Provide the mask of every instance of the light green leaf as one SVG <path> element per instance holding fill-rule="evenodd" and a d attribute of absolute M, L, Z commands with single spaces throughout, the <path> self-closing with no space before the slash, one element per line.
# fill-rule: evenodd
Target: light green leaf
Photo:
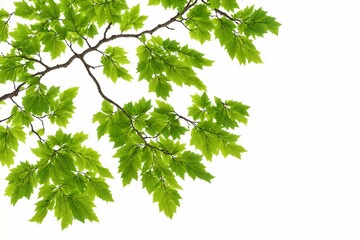
<path fill-rule="evenodd" d="M 5 195 L 10 196 L 11 198 L 11 204 L 15 205 L 20 198 L 26 197 L 28 200 L 33 192 L 33 188 L 36 187 L 37 181 L 35 177 L 35 167 L 28 162 L 21 162 L 18 166 L 11 169 L 10 173 L 6 179 L 9 183 L 5 191 Z"/>
<path fill-rule="evenodd" d="M 9 33 L 9 27 L 7 22 L 5 21 L 0 20 L 0 42 L 3 42 L 7 41 Z"/>
<path fill-rule="evenodd" d="M 33 113 L 39 116 L 40 116 L 44 113 L 49 113 L 50 107 L 54 103 L 54 99 L 58 96 L 59 92 L 59 87 L 55 87 L 53 86 L 48 89 L 45 85 L 40 84 L 38 85 L 34 85 L 29 88 L 26 92 L 25 98 L 24 96 L 23 99 L 23 103 L 25 110 Z"/>
<path fill-rule="evenodd" d="M 164 212 L 167 217 L 172 218 L 174 213 L 176 212 L 176 208 L 181 205 L 180 204 L 179 199 L 180 201 L 181 197 L 177 191 L 168 187 L 164 182 L 161 182 L 155 189 L 153 195 L 153 200 L 154 202 L 158 202 L 159 208 L 159 210 Z"/>
<path fill-rule="evenodd" d="M 140 170 L 141 166 L 141 147 L 137 145 L 129 143 L 122 147 L 118 149 L 118 150 L 114 156 L 120 159 L 119 169 L 119 173 L 121 173 L 122 181 L 124 186 L 128 185 L 132 180 L 133 179 L 137 180 L 138 178 L 138 171 Z"/>
<path fill-rule="evenodd" d="M 235 23 L 225 18 L 215 18 L 214 20 L 213 18 L 214 26 L 214 34 L 216 38 L 218 38 L 219 41 L 221 45 L 226 47 L 227 48 L 234 44 L 234 35 L 233 31 L 234 31 L 236 27 Z"/>
<path fill-rule="evenodd" d="M 187 15 L 187 19 L 185 23 L 190 30 L 189 33 L 190 33 L 190 37 L 194 39 L 200 41 L 198 42 L 203 43 L 208 40 L 211 40 L 211 35 L 210 33 L 213 29 L 213 24 L 211 20 L 210 19 L 210 12 L 206 5 L 202 4 L 201 5 L 197 5 L 190 10 Z"/>
<path fill-rule="evenodd" d="M 13 125 L 23 126 L 21 125 L 28 126 L 29 126 L 32 121 L 33 121 L 33 117 L 27 112 L 23 110 L 18 110 L 20 109 L 16 106 L 14 106 L 11 112 L 12 117 L 13 116 L 11 120 Z"/>
<path fill-rule="evenodd" d="M 105 201 L 108 202 L 112 202 L 114 201 L 111 193 L 109 189 L 109 185 L 107 184 L 103 178 L 96 178 L 92 177 L 94 178 L 88 178 L 89 180 L 90 192 L 93 192 L 93 194 Z"/>
<path fill-rule="evenodd" d="M 206 87 L 202 81 L 197 77 L 195 72 L 190 67 L 179 65 L 173 65 L 175 66 L 170 66 L 166 72 L 167 73 L 167 77 L 176 84 L 180 86 L 184 84 L 190 86 L 194 86 L 200 90 L 204 90 L 207 88 Z"/>
<path fill-rule="evenodd" d="M 238 32 L 245 34 L 246 37 L 250 37 L 250 36 L 254 38 L 259 37 L 263 37 L 266 33 L 270 32 L 276 35 L 278 34 L 278 30 L 281 24 L 275 20 L 276 18 L 269 16 L 262 8 L 256 9 L 252 5 L 251 7 L 247 7 L 242 10 L 238 11 L 234 16 L 235 17 L 241 19 L 241 24 L 238 25 Z"/>
<path fill-rule="evenodd" d="M 137 30 L 143 27 L 144 23 L 144 22 L 147 18 L 147 16 L 140 16 L 140 4 L 137 4 L 137 5 L 133 7 L 129 10 L 125 11 L 121 16 L 120 27 L 121 32 L 124 32 L 132 28 L 133 28 L 136 30 Z"/>
<path fill-rule="evenodd" d="M 209 121 L 198 123 L 197 127 L 193 128 L 191 132 L 191 137 L 190 144 L 194 146 L 201 151 L 207 160 L 211 160 L 213 156 L 218 154 L 220 150 L 224 156 L 231 155 L 236 156 L 234 157 L 240 158 L 240 154 L 245 151 L 241 146 L 236 143 L 239 136 L 235 135 L 224 130 L 217 124 Z"/>
<path fill-rule="evenodd" d="M 202 156 L 194 153 L 190 151 L 184 151 L 179 157 L 173 158 L 173 160 L 170 165 L 173 171 L 177 173 L 180 177 L 184 178 L 185 171 L 192 179 L 194 179 L 199 178 L 206 181 L 210 182 L 214 177 L 209 173 L 205 170 L 205 166 L 201 163 L 202 157 Z"/>
<path fill-rule="evenodd" d="M 5 127 L 1 126 L 0 127 L 0 139 L 3 139 L 0 143 L 0 161 L 3 166 L 5 165 L 9 166 L 14 163 L 14 159 L 15 153 L 18 149 L 19 143 L 19 141 L 24 142 L 25 142 L 26 136 L 24 131 L 23 130 L 22 126 L 16 126 L 3 128 Z"/>
<path fill-rule="evenodd" d="M 54 199 L 56 194 L 56 190 L 54 185 L 45 185 L 41 187 L 39 192 L 38 197 L 43 199 L 36 203 L 35 215 L 29 220 L 32 222 L 41 223 L 44 219 L 46 216 L 48 212 L 48 210 L 52 210 L 55 202 Z"/>
<path fill-rule="evenodd" d="M 222 125 L 226 128 L 232 128 L 238 127 L 238 123 L 242 123 L 246 124 L 247 122 L 247 117 L 249 116 L 248 111 L 249 107 L 239 102 L 238 102 L 231 100 L 223 102 L 220 98 L 215 97 L 215 101 L 216 105 L 213 109 L 215 113 L 215 118 L 218 124 Z"/>
<path fill-rule="evenodd" d="M 143 173 L 141 179 L 143 184 L 143 188 L 147 188 L 146 189 L 150 195 L 153 192 L 161 182 L 159 178 L 151 171 L 146 171 L 148 172 Z"/>
<path fill-rule="evenodd" d="M 211 66 L 213 62 L 213 61 L 203 57 L 205 55 L 195 50 L 188 47 L 188 45 L 186 45 L 177 51 L 180 59 L 182 61 L 187 65 L 190 67 L 195 67 L 201 69 L 203 69 L 204 66 Z"/>
<path fill-rule="evenodd" d="M 40 51 L 40 40 L 36 33 L 30 29 L 28 25 L 17 23 L 17 27 L 13 30 L 15 31 L 10 32 L 10 36 L 15 40 L 12 42 L 13 46 L 23 51 L 23 53 L 32 55 L 33 54 L 38 54 Z"/>
<path fill-rule="evenodd" d="M 53 32 L 47 32 L 46 34 L 45 32 L 41 38 L 41 40 L 44 46 L 45 46 L 43 50 L 45 52 L 50 52 L 51 58 L 54 59 L 58 57 L 63 53 L 64 53 L 66 49 L 66 45 L 61 39 L 60 41 L 59 35 Z"/>
<path fill-rule="evenodd" d="M 103 65 L 103 73 L 108 77 L 114 82 L 115 82 L 120 78 L 124 79 L 125 80 L 129 81 L 133 78 L 131 76 L 126 69 L 120 66 L 122 64 L 126 64 L 130 63 L 126 56 L 126 52 L 123 48 L 117 47 L 113 47 L 109 46 L 105 51 L 105 55 L 101 58 L 101 62 Z"/>
<path fill-rule="evenodd" d="M 208 0 L 208 2 L 209 6 L 213 9 L 221 7 L 220 6 L 221 0 Z"/>
<path fill-rule="evenodd" d="M 229 11 L 233 11 L 237 8 L 239 8 L 239 7 L 236 0 L 221 0 L 221 5 L 224 9 Z"/>
<path fill-rule="evenodd" d="M 55 123 L 59 126 L 66 127 L 66 126 L 69 122 L 69 120 L 74 112 L 75 108 L 73 100 L 76 96 L 78 91 L 78 87 L 73 87 L 75 88 L 70 88 L 61 93 L 60 92 L 59 98 L 56 102 L 55 106 L 53 107 L 52 112 L 49 117 L 49 119 L 51 123 Z"/>
<path fill-rule="evenodd" d="M 151 92 L 155 92 L 157 97 L 162 97 L 160 98 L 166 99 L 168 96 L 169 98 L 169 93 L 173 90 L 172 87 L 168 81 L 168 79 L 163 75 L 155 75 L 149 82 L 149 91 Z"/>

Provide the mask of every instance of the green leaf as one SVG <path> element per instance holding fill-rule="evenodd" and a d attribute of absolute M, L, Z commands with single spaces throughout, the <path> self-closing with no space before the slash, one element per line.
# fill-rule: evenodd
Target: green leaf
<path fill-rule="evenodd" d="M 220 7 L 220 2 L 221 4 L 220 0 L 208 0 L 208 3 L 212 9 L 215 9 Z"/>
<path fill-rule="evenodd" d="M 17 27 L 10 34 L 10 35 L 14 40 L 12 43 L 15 48 L 20 49 L 23 53 L 31 55 L 34 54 L 38 54 L 40 51 L 40 40 L 36 33 L 31 30 L 28 25 L 17 23 Z"/>
<path fill-rule="evenodd" d="M 128 8 L 127 4 L 125 0 L 114 0 L 110 1 L 104 0 L 100 0 L 95 2 L 94 7 L 95 15 L 95 19 L 100 27 L 105 23 L 107 22 L 112 23 L 116 23 L 121 22 L 121 14 L 122 10 L 127 10 Z"/>
<path fill-rule="evenodd" d="M 99 112 L 93 115 L 93 122 L 99 122 L 99 126 L 97 128 L 97 133 L 98 139 L 99 139 L 107 133 L 108 133 L 109 129 L 109 127 L 111 124 L 113 118 L 112 115 L 107 115 L 102 112 Z"/>
<path fill-rule="evenodd" d="M 213 29 L 213 24 L 211 20 L 210 19 L 210 12 L 206 5 L 200 4 L 202 5 L 197 5 L 190 10 L 187 15 L 187 19 L 185 22 L 186 26 L 190 29 L 189 34 L 190 32 L 190 37 L 194 39 L 200 41 L 198 42 L 203 43 L 208 40 L 211 40 L 211 35 L 210 33 Z"/>
<path fill-rule="evenodd" d="M 175 1 L 171 0 L 149 0 L 149 5 L 159 5 L 160 3 L 162 4 L 164 8 L 171 8 L 175 9 L 175 7 L 178 11 L 182 11 L 184 8 L 187 2 L 186 0 L 179 0 Z"/>
<path fill-rule="evenodd" d="M 5 195 L 10 196 L 11 198 L 11 204 L 15 205 L 20 198 L 26 197 L 28 200 L 33 192 L 33 188 L 36 187 L 37 181 L 35 177 L 35 167 L 28 162 L 21 162 L 18 166 L 11 169 L 10 173 L 6 179 L 9 183 L 5 191 Z"/>
<path fill-rule="evenodd" d="M 109 185 L 105 182 L 104 178 L 98 178 L 92 177 L 94 178 L 88 178 L 89 180 L 90 192 L 103 200 L 107 202 L 112 202 L 114 201 L 111 193 L 109 189 Z"/>
<path fill-rule="evenodd" d="M 0 19 L 8 18 L 9 17 L 9 13 L 5 10 L 2 8 L 0 10 Z"/>
<path fill-rule="evenodd" d="M 232 59 L 236 57 L 240 64 L 244 64 L 252 62 L 257 63 L 263 63 L 260 56 L 260 52 L 256 48 L 251 40 L 245 36 L 240 35 L 236 33 L 234 33 L 235 25 L 233 22 L 225 18 L 220 18 L 218 19 L 214 19 L 215 26 L 214 33 L 215 37 L 219 40 L 220 44 L 225 47 L 229 55 Z"/>
<path fill-rule="evenodd" d="M 151 101 L 152 100 L 146 100 L 145 98 L 141 98 L 138 102 L 134 103 L 130 102 L 124 105 L 124 110 L 130 115 L 136 119 L 138 117 L 140 117 L 145 114 L 152 108 Z"/>
<path fill-rule="evenodd" d="M 234 35 L 233 31 L 234 31 L 236 27 L 235 23 L 225 18 L 215 18 L 214 20 L 213 18 L 214 26 L 214 34 L 216 38 L 218 38 L 219 41 L 221 45 L 226 47 L 227 48 L 234 44 Z"/>
<path fill-rule="evenodd" d="M 9 27 L 7 22 L 5 21 L 0 20 L 0 42 L 3 42 L 7 41 L 9 33 Z"/>
<path fill-rule="evenodd" d="M 78 87 L 73 87 L 75 88 L 70 88 L 61 93 L 60 92 L 59 98 L 54 107 L 51 114 L 50 113 L 49 119 L 51 123 L 55 123 L 59 126 L 66 127 L 66 126 L 69 122 L 68 118 L 71 118 L 73 113 L 74 113 L 75 107 L 73 101 L 73 100 L 76 96 L 78 91 Z"/>
<path fill-rule="evenodd" d="M 201 151 L 207 160 L 211 160 L 213 156 L 218 154 L 220 150 L 224 157 L 231 155 L 240 158 L 242 153 L 246 150 L 236 143 L 239 136 L 230 133 L 224 130 L 218 125 L 212 122 L 206 121 L 204 122 L 200 122 L 196 127 L 192 129 L 191 133 L 191 137 L 190 144 L 194 146 Z"/>
<path fill-rule="evenodd" d="M 21 109 L 21 110 L 16 106 L 14 106 L 11 112 L 12 118 L 12 124 L 15 125 L 21 126 L 23 125 L 28 127 L 33 120 L 33 117 L 27 112 Z"/>
<path fill-rule="evenodd" d="M 42 222 L 46 216 L 48 212 L 49 200 L 41 200 L 36 203 L 35 214 L 29 221 L 38 223 L 42 223 Z"/>
<path fill-rule="evenodd" d="M 183 127 L 180 122 L 171 105 L 168 104 L 161 101 L 157 101 L 158 107 L 151 113 L 151 117 L 146 121 L 147 125 L 147 132 L 153 135 L 162 134 L 165 138 L 170 136 L 175 139 L 180 138 L 180 136 L 184 134 L 187 130 L 187 128 Z"/>
<path fill-rule="evenodd" d="M 236 0 L 221 0 L 221 5 L 224 9 L 229 11 L 233 11 L 237 8 L 239 8 L 239 7 Z"/>
<path fill-rule="evenodd" d="M 55 87 L 53 86 L 48 89 L 45 85 L 39 84 L 38 85 L 34 85 L 29 88 L 26 92 L 25 98 L 24 96 L 23 99 L 23 103 L 25 110 L 33 113 L 39 116 L 40 116 L 44 113 L 49 113 L 50 107 L 50 106 L 54 104 L 54 99 L 58 96 L 59 92 L 59 87 Z"/>
<path fill-rule="evenodd" d="M 93 24 L 90 24 L 86 31 L 86 35 L 90 37 L 90 38 L 94 38 L 98 33 L 98 30 L 96 26 L 94 25 L 96 24 L 91 23 Z"/>
<path fill-rule="evenodd" d="M 169 93 L 173 90 L 167 78 L 163 75 L 155 75 L 149 82 L 149 91 L 151 92 L 155 92 L 157 97 L 162 97 L 160 98 L 167 99 L 165 98 L 169 97 Z"/>
<path fill-rule="evenodd" d="M 41 38 L 41 40 L 44 45 L 45 46 L 43 51 L 46 52 L 50 52 L 52 60 L 58 57 L 63 53 L 64 53 L 66 49 L 66 45 L 61 39 L 60 41 L 59 35 L 53 32 L 47 32 L 46 34 L 45 32 Z"/>
<path fill-rule="evenodd" d="M 3 166 L 5 165 L 9 166 L 14 163 L 14 159 L 15 153 L 18 149 L 19 143 L 19 141 L 24 142 L 25 142 L 26 136 L 21 126 L 6 127 L 0 126 L 0 139 L 3 139 L 0 143 L 0 161 Z"/>
<path fill-rule="evenodd" d="M 256 63 L 262 63 L 261 56 L 260 58 L 260 53 L 253 44 L 252 40 L 242 36 L 238 36 L 235 40 L 235 43 L 231 48 L 227 49 L 230 56 L 232 56 L 235 51 L 235 55 L 240 64 L 244 64 L 253 62 Z"/>
<path fill-rule="evenodd" d="M 104 113 L 109 115 L 113 113 L 114 111 L 113 105 L 107 101 L 105 99 L 102 103 L 102 107 L 101 109 Z"/>
<path fill-rule="evenodd" d="M 37 202 L 36 205 L 35 214 L 29 221 L 33 222 L 40 223 L 43 221 L 46 216 L 48 212 L 48 210 L 52 210 L 55 202 L 54 199 L 56 194 L 56 190 L 54 185 L 45 185 L 40 188 L 40 190 L 38 196 L 39 198 L 43 198 L 43 199 Z"/>
<path fill-rule="evenodd" d="M 193 67 L 191 66 L 201 69 L 203 69 L 204 66 L 211 66 L 213 62 L 214 61 L 204 58 L 204 54 L 201 53 L 195 50 L 188 47 L 188 44 L 177 51 L 180 59 L 182 61 L 190 67 Z"/>
<path fill-rule="evenodd" d="M 172 218 L 174 213 L 176 212 L 176 208 L 181 205 L 180 204 L 179 199 L 180 201 L 181 197 L 177 191 L 169 187 L 163 182 L 161 182 L 155 189 L 153 195 L 153 200 L 154 202 L 158 202 L 159 208 L 159 210 L 164 212 L 167 217 Z"/>
<path fill-rule="evenodd" d="M 192 116 L 194 120 L 201 119 L 199 120 L 203 121 L 206 119 L 210 119 L 213 117 L 210 115 L 211 111 L 211 102 L 209 98 L 206 93 L 205 91 L 201 96 L 197 94 L 193 95 L 192 96 L 192 100 L 193 104 L 192 106 L 188 108 L 188 112 L 189 116 Z"/>
<path fill-rule="evenodd" d="M 0 42 L 4 42 L 8 39 L 9 31 L 8 25 L 7 22 L 3 21 L 0 20 Z"/>
<path fill-rule="evenodd" d="M 176 65 L 177 66 L 174 65 L 169 68 L 166 73 L 167 73 L 167 77 L 176 84 L 180 86 L 184 84 L 190 86 L 194 86 L 200 90 L 204 90 L 207 88 L 206 87 L 201 80 L 197 77 L 195 72 L 190 68 L 186 66 Z"/>
<path fill-rule="evenodd" d="M 242 104 L 242 103 L 231 100 L 223 102 L 220 98 L 215 98 L 215 101 L 216 105 L 213 109 L 215 113 L 215 118 L 218 124 L 222 125 L 226 128 L 232 128 L 238 127 L 238 123 L 240 122 L 246 124 L 247 124 L 247 116 L 249 116 L 248 111 L 249 107 L 245 105 Z"/>
<path fill-rule="evenodd" d="M 129 142 L 134 133 L 129 119 L 123 112 L 117 111 L 109 120 L 109 121 L 102 124 L 107 127 L 108 127 L 108 131 L 110 139 L 114 144 L 114 148 L 115 147 L 123 146 L 125 143 Z"/>
<path fill-rule="evenodd" d="M 109 46 L 105 51 L 105 55 L 101 58 L 101 62 L 103 65 L 103 73 L 108 77 L 114 82 L 115 82 L 120 78 L 124 79 L 125 80 L 129 81 L 133 78 L 131 76 L 126 69 L 120 66 L 122 64 L 126 64 L 130 63 L 126 56 L 126 52 L 123 48 L 117 47 L 113 47 Z"/>
<path fill-rule="evenodd" d="M 148 171 L 144 173 L 143 172 L 141 180 L 143 184 L 143 188 L 146 188 L 147 192 L 150 194 L 154 191 L 161 182 L 159 178 L 151 171 Z"/>
<path fill-rule="evenodd" d="M 281 24 L 275 20 L 276 18 L 269 16 L 266 11 L 262 10 L 262 8 L 256 9 L 252 5 L 251 7 L 247 7 L 239 11 L 233 16 L 241 20 L 241 24 L 238 25 L 238 29 L 239 33 L 243 34 L 247 37 L 252 37 L 254 38 L 259 37 L 263 37 L 266 33 L 270 32 L 278 36 L 278 30 Z"/>
<path fill-rule="evenodd" d="M 76 33 L 87 27 L 89 23 L 88 13 L 92 10 L 92 7 L 86 8 L 85 12 L 80 12 L 73 8 L 71 3 L 70 3 L 65 7 L 64 12 L 65 19 L 63 20 L 64 28 L 65 29 L 73 31 L 77 36 L 78 34 Z M 71 36 L 71 32 L 68 32 L 69 36 Z"/>
<path fill-rule="evenodd" d="M 108 178 L 112 178 L 113 177 L 109 170 L 103 167 L 100 161 L 100 157 L 99 153 L 91 148 L 81 146 L 80 148 L 75 149 L 71 150 L 75 163 L 79 170 L 89 170 L 99 174 L 100 176 Z"/>
<path fill-rule="evenodd" d="M 83 222 L 87 219 L 90 221 L 99 221 L 93 210 L 95 206 L 93 202 L 87 197 L 83 195 L 71 194 L 65 194 L 60 188 L 56 194 L 55 199 L 55 203 L 54 210 L 56 218 L 61 221 L 61 225 L 62 229 L 64 229 L 71 225 L 74 218 L 75 219 Z"/>
<path fill-rule="evenodd" d="M 56 4 L 53 0 L 47 0 L 47 5 L 42 5 L 41 9 L 42 17 L 46 19 L 58 19 L 60 16 L 60 5 Z"/>
<path fill-rule="evenodd" d="M 133 7 L 129 10 L 125 11 L 121 16 L 120 28 L 121 32 L 124 32 L 132 28 L 133 28 L 136 30 L 137 30 L 143 27 L 144 23 L 144 22 L 147 18 L 147 16 L 140 16 L 140 4 L 137 4 L 137 5 Z"/>
<path fill-rule="evenodd" d="M 209 173 L 205 170 L 205 166 L 201 163 L 202 157 L 202 156 L 194 153 L 190 151 L 184 151 L 179 157 L 173 158 L 173 160 L 170 165 L 172 170 L 176 173 L 182 178 L 184 178 L 185 173 L 186 173 L 193 179 L 199 178 L 208 182 L 210 182 L 214 177 Z"/>
<path fill-rule="evenodd" d="M 141 166 L 141 147 L 135 144 L 128 143 L 122 147 L 118 149 L 118 150 L 114 156 L 120 159 L 119 169 L 119 173 L 121 173 L 122 181 L 124 186 L 128 185 L 132 180 L 133 179 L 137 180 L 138 178 L 138 171 L 140 170 Z"/>
<path fill-rule="evenodd" d="M 21 75 L 27 72 L 27 66 L 21 63 L 21 59 L 20 58 L 12 57 L 6 58 L 8 57 L 0 57 L 0 83 L 4 83 L 7 81 L 16 81 L 19 79 Z"/>

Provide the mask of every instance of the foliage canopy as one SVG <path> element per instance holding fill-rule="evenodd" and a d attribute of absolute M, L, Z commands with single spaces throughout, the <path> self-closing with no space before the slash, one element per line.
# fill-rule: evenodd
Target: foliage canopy
<path fill-rule="evenodd" d="M 0 55 L 0 85 L 13 86 L 13 90 L 0 94 L 0 103 L 11 108 L 0 108 L 0 163 L 10 168 L 10 173 L 7 177 L 8 183 L 5 193 L 14 205 L 24 197 L 29 199 L 35 190 L 39 194 L 34 214 L 30 221 L 41 223 L 49 211 L 53 211 L 62 228 L 68 227 L 75 219 L 79 221 L 98 221 L 94 208 L 94 199 L 99 198 L 108 202 L 114 201 L 106 179 L 113 177 L 112 173 L 102 165 L 99 152 L 83 144 L 89 137 L 84 132 L 69 133 L 65 130 L 76 108 L 74 100 L 78 92 L 77 86 L 63 90 L 60 86 L 49 85 L 44 78 L 48 73 L 69 67 L 76 59 L 80 61 L 103 101 L 98 112 L 93 115 L 93 123 L 97 125 L 97 138 L 108 136 L 114 147 L 114 158 L 119 159 L 118 171 L 125 186 L 136 180 L 142 181 L 143 186 L 164 213 L 171 218 L 180 204 L 179 184 L 177 179 L 187 176 L 193 179 L 200 179 L 210 182 L 213 177 L 206 169 L 203 160 L 212 160 L 214 155 L 232 156 L 240 158 L 245 149 L 237 143 L 239 137 L 236 133 L 239 124 L 247 124 L 248 106 L 234 100 L 226 100 L 210 96 L 203 81 L 197 75 L 196 70 L 211 66 L 213 61 L 208 59 L 200 52 L 175 40 L 157 35 L 160 29 L 186 28 L 191 38 L 202 43 L 213 40 L 218 41 L 232 59 L 236 59 L 241 64 L 262 62 L 253 40 L 269 32 L 277 35 L 280 24 L 264 10 L 253 6 L 241 8 L 236 0 L 150 0 L 132 6 L 124 0 L 21 0 L 14 3 L 14 11 L 0 9 L 0 41 L 9 49 Z M 150 99 L 143 98 L 121 105 L 107 96 L 94 73 L 99 70 L 112 81 L 132 81 L 136 78 L 148 82 L 148 91 L 154 93 Z M 187 115 L 181 115 L 166 100 L 173 90 L 174 85 L 198 88 L 198 93 L 191 96 L 192 102 Z M 141 14 L 141 7 L 157 5 L 175 13 L 172 17 L 154 27 L 144 28 L 148 16 Z M 111 44 L 122 38 L 132 39 L 137 42 L 137 76 L 131 75 L 126 66 L 130 61 L 125 47 Z M 31 149 L 36 161 L 23 160 L 15 163 L 19 143 L 34 138 L 38 146 Z M 67 52 L 71 56 L 55 66 L 43 60 L 44 55 L 50 59 L 63 59 Z M 98 54 L 98 66 L 92 65 L 86 57 L 91 53 Z M 47 133 L 45 125 L 57 129 L 55 134 Z"/>

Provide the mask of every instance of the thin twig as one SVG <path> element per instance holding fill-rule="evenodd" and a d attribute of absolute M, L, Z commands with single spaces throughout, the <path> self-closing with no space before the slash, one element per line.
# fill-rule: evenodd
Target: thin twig
<path fill-rule="evenodd" d="M 1 118 L 0 123 L 8 120 L 13 117 L 11 114 L 10 116 L 4 119 L 2 119 Z"/>

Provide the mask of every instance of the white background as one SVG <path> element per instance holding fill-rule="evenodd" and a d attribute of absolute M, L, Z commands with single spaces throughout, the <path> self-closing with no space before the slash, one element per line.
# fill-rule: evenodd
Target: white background
<path fill-rule="evenodd" d="M 31 240 L 112 239 L 226 239 L 261 240 L 266 239 L 289 240 L 302 239 L 313 240 L 360 240 L 360 96 L 360 8 L 357 0 L 327 1 L 294 0 L 250 1 L 238 1 L 242 7 L 247 3 L 262 7 L 282 23 L 279 37 L 268 35 L 265 40 L 256 41 L 265 64 L 240 66 L 235 61 L 231 61 L 217 44 L 206 44 L 202 48 L 210 59 L 216 59 L 216 63 L 199 74 L 208 86 L 209 95 L 241 101 L 251 106 L 249 124 L 239 130 L 242 136 L 240 142 L 248 151 L 241 160 L 217 157 L 207 165 L 210 172 L 216 177 L 211 184 L 187 179 L 183 184 L 181 206 L 172 220 L 159 213 L 157 207 L 138 181 L 123 189 L 121 181 L 118 176 L 109 182 L 114 195 L 115 203 L 97 202 L 96 212 L 101 223 L 76 223 L 62 232 L 59 224 L 50 213 L 41 225 L 28 222 L 34 212 L 35 195 L 30 201 L 22 200 L 13 208 L 8 197 L 0 196 L 0 240 L 27 239 Z M 76 123 L 69 126 L 68 131 L 83 130 L 94 136 L 95 126 L 91 124 L 91 115 L 96 109 L 100 101 L 97 97 L 95 89 L 81 67 L 76 63 L 67 70 L 48 76 L 67 86 L 80 85 L 84 87 L 77 99 L 79 110 L 74 117 Z M 105 91 L 120 102 L 135 100 L 143 94 L 141 86 L 126 92 L 126 82 L 115 91 L 109 84 Z M 117 160 L 112 158 L 113 152 L 111 146 L 104 137 L 99 143 L 95 138 L 88 144 L 103 153 L 104 165 L 116 172 Z M 179 107 L 189 102 L 188 95 L 190 90 L 184 94 L 174 93 L 171 102 Z M 22 150 L 17 160 L 36 160 L 27 150 L 34 143 L 30 143 Z M 0 191 L 4 192 L 7 172 L 5 168 L 0 169 Z"/>

